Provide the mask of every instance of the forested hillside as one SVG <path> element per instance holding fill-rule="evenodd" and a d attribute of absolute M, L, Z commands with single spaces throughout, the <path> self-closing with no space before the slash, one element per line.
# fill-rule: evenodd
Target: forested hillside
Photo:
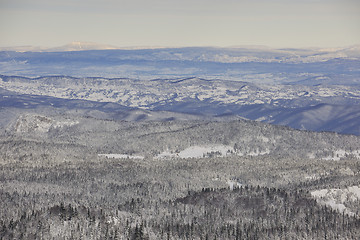
<path fill-rule="evenodd" d="M 360 223 L 358 202 L 360 198 L 356 186 L 360 186 L 360 137 L 323 132 L 319 133 L 303 131 L 244 120 L 222 122 L 206 121 L 128 122 L 70 115 L 50 115 L 24 114 L 10 122 L 5 128 L 0 140 L 0 238 L 5 239 L 235 239 L 355 239 L 360 237 Z M 202 154 L 196 155 L 200 148 Z"/>

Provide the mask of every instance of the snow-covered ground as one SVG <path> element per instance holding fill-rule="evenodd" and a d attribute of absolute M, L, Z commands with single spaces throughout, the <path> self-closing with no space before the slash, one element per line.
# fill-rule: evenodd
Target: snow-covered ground
<path fill-rule="evenodd" d="M 242 185 L 238 180 L 231 180 L 231 179 L 227 181 L 227 185 L 228 185 L 230 190 L 232 190 L 236 187 L 240 188 Z"/>
<path fill-rule="evenodd" d="M 349 86 L 335 85 L 318 85 L 314 86 L 294 85 L 258 85 L 246 82 L 241 78 L 236 81 L 232 81 L 224 79 L 214 79 L 208 80 L 196 77 L 179 79 L 145 80 L 122 78 L 111 79 L 103 78 L 46 77 L 34 78 L 28 78 L 0 76 L 0 87 L 20 94 L 40 95 L 66 99 L 77 99 L 101 102 L 113 102 L 124 106 L 139 108 L 147 110 L 165 111 L 198 115 L 208 117 L 238 116 L 252 120 L 262 121 L 278 125 L 283 125 L 298 129 L 317 131 L 331 131 L 349 134 L 360 135 L 360 131 L 357 124 L 360 116 L 360 85 Z"/>
<path fill-rule="evenodd" d="M 260 150 L 253 151 L 247 154 L 249 156 L 258 156 L 263 155 L 270 154 L 270 150 L 268 149 L 264 150 L 266 151 L 258 151 Z"/>
<path fill-rule="evenodd" d="M 135 155 L 119 154 L 98 154 L 99 157 L 113 158 L 116 159 L 129 159 L 142 160 L 145 158 L 142 156 Z"/>
<path fill-rule="evenodd" d="M 323 160 L 327 160 L 338 161 L 349 156 L 359 159 L 360 159 L 360 149 L 351 151 L 347 151 L 342 149 L 340 149 L 336 150 L 330 151 L 332 153 L 327 156 L 326 156 L 318 157 Z M 311 159 L 313 159 L 317 158 L 317 155 L 322 154 L 322 152 L 318 152 L 318 153 L 311 152 L 306 155 Z M 328 150 L 326 150 L 327 151 L 328 153 Z"/>
<path fill-rule="evenodd" d="M 171 158 L 181 158 L 185 159 L 190 158 L 194 158 L 217 157 L 223 157 L 231 155 L 244 156 L 244 155 L 249 156 L 256 156 L 270 154 L 270 150 L 260 151 L 257 149 L 253 151 L 245 153 L 239 151 L 235 151 L 233 147 L 232 146 L 220 145 L 207 145 L 205 146 L 192 146 L 185 149 L 179 152 L 167 151 L 161 153 L 155 157 L 156 159 Z"/>
<path fill-rule="evenodd" d="M 29 80 L 25 79 L 14 79 L 10 81 L 4 81 L 0 76 L 0 87 L 12 91 L 23 94 L 45 95 L 62 98 L 89 100 L 103 102 L 113 102 L 132 107 L 140 107 L 150 109 L 150 105 L 155 103 L 173 100 L 182 101 L 185 99 L 199 99 L 200 101 L 207 100 L 211 102 L 220 102 L 226 104 L 237 104 L 242 105 L 261 104 L 275 102 L 280 103 L 279 100 L 289 100 L 301 98 L 314 99 L 335 97 L 356 100 L 360 100 L 360 89 L 348 86 L 315 86 L 311 87 L 305 86 L 291 86 L 287 85 L 267 86 L 264 85 L 260 86 L 248 85 L 244 82 L 234 81 L 213 80 L 209 81 L 195 78 L 181 82 L 163 81 L 143 81 L 127 79 L 99 79 L 95 80 L 91 79 L 76 79 L 64 77 L 60 80 L 49 77 Z"/>
<path fill-rule="evenodd" d="M 345 151 L 345 150 L 340 149 L 335 151 L 334 151 L 332 155 L 330 156 L 324 157 L 321 159 L 326 160 L 331 160 L 338 161 L 347 156 L 351 156 L 350 155 L 356 158 L 360 159 L 360 150 L 349 151 Z"/>
<path fill-rule="evenodd" d="M 353 186 L 343 189 L 323 189 L 310 192 L 312 196 L 321 204 L 327 205 L 334 209 L 347 214 L 354 216 L 356 213 L 353 212 L 346 207 L 346 203 L 351 202 L 358 202 L 360 199 L 360 190 L 359 186 Z"/>
<path fill-rule="evenodd" d="M 233 150 L 233 147 L 222 145 L 210 145 L 206 146 L 192 146 L 181 151 L 177 153 L 166 151 L 156 156 L 155 158 L 159 159 L 164 158 L 199 158 L 207 157 L 212 155 L 221 157 L 226 156 L 232 154 Z"/>
<path fill-rule="evenodd" d="M 51 118 L 39 115 L 26 114 L 21 116 L 20 116 L 17 120 L 14 126 L 14 130 L 19 133 L 30 132 L 43 132 L 43 133 L 47 132 L 52 128 L 60 128 L 68 126 L 72 126 L 78 124 L 79 122 L 75 120 L 55 120 Z"/>

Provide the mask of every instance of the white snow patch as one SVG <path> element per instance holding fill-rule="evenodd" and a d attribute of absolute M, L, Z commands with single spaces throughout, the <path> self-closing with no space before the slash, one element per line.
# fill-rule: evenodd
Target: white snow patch
<path fill-rule="evenodd" d="M 23 115 L 19 117 L 14 126 L 16 132 L 40 132 L 44 133 L 48 132 L 52 128 L 59 128 L 67 126 L 72 126 L 77 124 L 80 122 L 76 121 L 65 120 L 63 121 L 57 121 L 51 118 L 44 116 L 38 115 L 34 115 L 26 114 L 28 115 Z"/>
<path fill-rule="evenodd" d="M 119 154 L 98 154 L 99 157 L 113 158 L 116 159 L 131 159 L 142 160 L 145 158 L 142 156 L 135 155 Z"/>
<path fill-rule="evenodd" d="M 264 104 L 264 101 L 260 100 L 258 100 L 258 99 L 254 101 L 254 104 Z"/>
<path fill-rule="evenodd" d="M 305 179 L 310 180 L 315 180 L 320 179 L 320 176 L 319 176 L 315 174 L 311 175 L 307 175 L 306 174 Z"/>
<path fill-rule="evenodd" d="M 227 183 L 228 184 L 231 191 L 236 187 L 239 187 L 239 189 L 242 185 L 239 181 L 235 180 L 228 180 Z"/>
<path fill-rule="evenodd" d="M 24 116 L 20 116 L 15 124 L 15 131 L 18 132 L 24 133 L 25 132 L 48 132 L 53 123 L 53 119 L 44 116 L 34 115 L 22 115 Z"/>
<path fill-rule="evenodd" d="M 233 147 L 228 146 L 224 145 L 210 145 L 208 146 L 192 146 L 187 148 L 183 150 L 178 153 L 174 153 L 167 151 L 160 154 L 156 156 L 157 159 L 164 158 L 169 158 L 174 157 L 187 159 L 185 158 L 199 158 L 208 157 L 212 155 L 219 156 L 221 157 L 226 156 L 232 154 L 233 150 Z"/>
<path fill-rule="evenodd" d="M 246 155 L 250 156 L 258 156 L 263 155 L 270 154 L 270 150 L 268 149 L 264 150 L 266 151 L 257 151 L 259 150 L 251 152 Z"/>
<path fill-rule="evenodd" d="M 202 157 L 207 154 L 216 153 L 220 154 L 222 156 L 226 156 L 233 148 L 228 146 L 222 145 L 218 145 L 216 146 L 212 146 L 202 147 L 198 146 L 190 147 L 180 152 L 179 155 L 182 159 L 183 158 Z"/>
<path fill-rule="evenodd" d="M 326 189 L 316 190 L 311 192 L 312 197 L 314 197 L 321 204 L 327 205 L 336 210 L 340 210 L 338 211 L 343 212 L 352 216 L 356 214 L 352 212 L 344 205 L 348 202 L 356 202 L 360 200 L 360 190 L 359 186 L 352 186 L 345 189 Z"/>
<path fill-rule="evenodd" d="M 350 213 L 352 216 L 353 212 L 352 215 L 351 212 L 347 212 L 346 206 L 344 204 L 340 203 L 336 203 L 335 200 L 331 199 L 329 199 L 329 200 L 322 202 L 326 205 L 330 206 L 332 209 L 337 210 L 342 213 L 343 212 L 344 212 Z"/>
<path fill-rule="evenodd" d="M 341 149 L 334 151 L 332 155 L 331 156 L 323 157 L 322 160 L 331 160 L 338 161 L 350 155 L 352 155 L 354 157 L 359 159 L 360 157 L 360 155 L 359 150 L 355 150 L 350 152 L 351 151 L 346 151 L 342 149 Z"/>
<path fill-rule="evenodd" d="M 80 121 L 72 121 L 68 120 L 70 121 L 58 121 L 53 124 L 53 127 L 56 128 L 61 128 L 67 126 L 72 126 L 80 123 L 78 122 Z"/>
<path fill-rule="evenodd" d="M 267 117 L 263 116 L 264 117 L 260 117 L 256 119 L 254 120 L 256 121 L 260 121 L 258 122 L 266 121 Z"/>
<path fill-rule="evenodd" d="M 198 158 L 213 157 L 211 156 L 218 157 L 225 157 L 230 155 L 245 156 L 243 155 L 250 156 L 258 156 L 262 155 L 271 154 L 269 149 L 262 150 L 256 149 L 250 152 L 244 153 L 239 151 L 235 151 L 233 147 L 224 145 L 210 145 L 206 146 L 192 146 L 185 149 L 179 152 L 166 151 L 159 154 L 154 159 L 173 158 L 180 158 L 184 159 L 191 158 Z M 260 140 L 267 141 L 267 139 L 265 138 Z"/>
<path fill-rule="evenodd" d="M 313 153 L 308 153 L 307 155 L 309 159 L 315 159 L 315 154 Z"/>

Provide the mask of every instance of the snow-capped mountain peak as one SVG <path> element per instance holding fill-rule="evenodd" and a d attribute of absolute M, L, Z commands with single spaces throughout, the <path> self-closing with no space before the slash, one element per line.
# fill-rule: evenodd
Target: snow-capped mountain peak
<path fill-rule="evenodd" d="M 104 50 L 117 49 L 117 47 L 115 46 L 103 44 L 88 42 L 87 42 L 76 41 L 72 42 L 63 46 L 54 48 L 47 49 L 46 51 L 73 51 L 92 50 Z"/>

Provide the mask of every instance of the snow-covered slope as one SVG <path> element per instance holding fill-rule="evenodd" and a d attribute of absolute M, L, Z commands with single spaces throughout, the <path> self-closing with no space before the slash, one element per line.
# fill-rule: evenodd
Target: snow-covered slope
<path fill-rule="evenodd" d="M 111 79 L 107 78 L 78 78 L 62 76 L 57 76 L 33 78 L 0 76 L 0 87 L 12 91 L 23 94 L 50 95 L 48 96 L 76 99 L 83 99 L 102 102 L 114 102 L 133 107 L 155 108 L 163 103 L 173 102 L 174 104 L 192 99 L 203 102 L 246 105 L 261 104 L 270 104 L 275 106 L 288 107 L 299 107 L 311 105 L 315 105 L 321 103 L 345 105 L 356 105 L 360 103 L 360 85 L 352 86 L 330 86 L 322 85 L 318 86 L 284 85 L 271 86 L 267 85 L 255 85 L 250 83 L 238 81 L 227 81 L 219 79 L 213 80 L 209 80 L 198 78 L 162 79 L 156 79 L 151 81 L 134 79 L 122 78 Z"/>
<path fill-rule="evenodd" d="M 319 203 L 329 206 L 334 209 L 342 213 L 343 212 L 350 215 L 359 217 L 358 209 L 349 207 L 349 205 L 353 205 L 357 206 L 360 199 L 360 190 L 359 186 L 351 186 L 344 189 L 324 189 L 312 191 L 311 194 L 314 198 L 316 198 Z"/>
<path fill-rule="evenodd" d="M 237 113 L 241 116 L 250 119 L 267 122 L 273 124 L 289 126 L 297 129 L 317 131 L 332 131 L 342 133 L 360 135 L 360 105 L 339 105 L 319 103 L 320 104 L 298 107 L 279 107 L 271 105 L 262 105 L 244 106 L 237 109 Z"/>
<path fill-rule="evenodd" d="M 160 121 L 183 120 L 205 120 L 210 118 L 205 116 L 190 114 L 165 111 L 154 111 L 124 106 L 117 103 L 107 102 L 99 102 L 86 100 L 59 98 L 48 96 L 44 96 L 25 94 L 20 94 L 5 90 L 0 88 L 0 130 L 6 129 L 11 122 L 17 121 L 19 131 L 47 132 L 49 128 L 59 126 L 63 123 L 66 125 L 67 120 L 61 120 L 59 124 L 52 121 L 53 120 L 42 117 L 46 115 L 60 115 L 64 114 L 69 115 L 75 118 L 85 116 L 103 119 L 112 119 L 137 122 L 140 121 Z M 238 117 L 225 117 L 216 119 L 220 120 L 225 120 L 238 119 Z"/>
<path fill-rule="evenodd" d="M 166 151 L 156 156 L 156 158 L 160 159 L 173 158 L 200 158 L 212 156 L 221 157 L 233 154 L 233 147 L 229 146 L 221 145 L 208 145 L 206 146 L 192 146 L 185 149 L 181 151 L 177 152 Z"/>
<path fill-rule="evenodd" d="M 53 129 L 60 128 L 68 126 L 72 126 L 77 124 L 80 122 L 72 120 L 68 119 L 68 120 L 57 121 L 45 116 L 31 114 L 27 114 L 25 115 L 21 115 L 17 120 L 14 126 L 14 131 L 20 133 L 35 133 L 33 132 L 44 133 L 49 132 L 49 131 L 52 127 Z"/>
<path fill-rule="evenodd" d="M 45 98 L 49 96 L 54 97 L 53 104 L 62 104 L 73 109 L 78 108 L 85 109 L 89 106 L 102 112 L 107 109 L 125 110 L 124 106 L 138 109 L 127 109 L 126 113 L 132 113 L 126 117 L 127 120 L 152 119 L 183 119 L 206 118 L 230 116 L 237 116 L 259 121 L 288 126 L 299 129 L 321 131 L 332 131 L 343 133 L 360 135 L 360 85 L 349 86 L 333 85 L 306 86 L 298 85 L 257 85 L 241 81 L 209 80 L 198 78 L 186 78 L 145 80 L 122 78 L 111 79 L 107 78 L 78 78 L 62 76 L 31 78 L 0 76 L 0 87 L 17 93 L 17 98 L 22 94 L 36 94 L 38 100 L 41 95 Z M 28 102 L 23 101 L 10 100 L 8 95 L 3 93 L 2 106 L 20 104 L 22 108 L 32 103 L 33 99 Z M 87 100 L 86 104 L 78 100 Z M 155 113 L 148 110 L 161 111 Z"/>

